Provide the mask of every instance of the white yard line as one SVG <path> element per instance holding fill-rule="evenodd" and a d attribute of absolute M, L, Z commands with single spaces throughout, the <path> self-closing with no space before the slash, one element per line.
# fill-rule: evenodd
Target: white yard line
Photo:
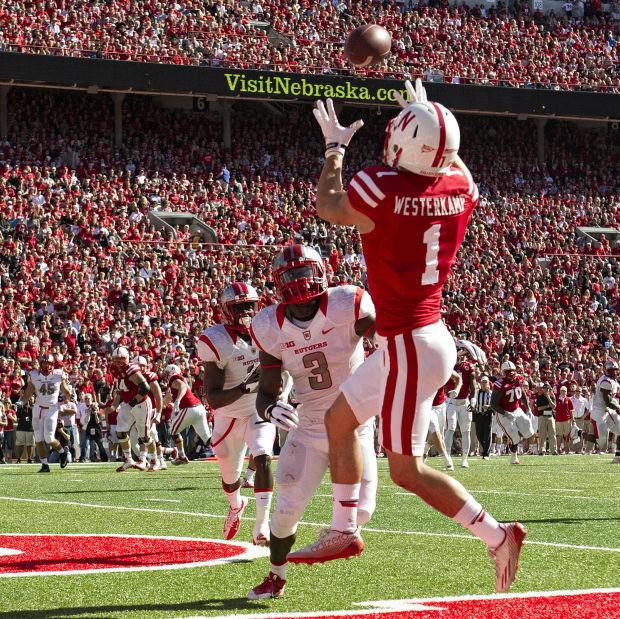
<path fill-rule="evenodd" d="M 166 502 L 179 503 L 182 501 L 178 500 L 172 499 L 150 498 L 144 499 L 148 501 L 159 502 Z"/>
<path fill-rule="evenodd" d="M 509 491 L 487 490 L 477 490 L 469 488 L 469 492 L 474 495 L 479 493 L 486 494 L 511 495 L 524 496 L 554 498 L 583 499 L 601 501 L 620 501 L 620 497 L 598 497 L 569 495 L 553 495 L 543 494 L 525 493 Z M 412 493 L 406 492 L 396 492 L 395 495 L 412 496 L 417 496 Z M 561 489 L 562 491 L 566 491 L 566 489 Z M 580 492 L 583 490 L 579 490 L 576 492 Z"/>
<path fill-rule="evenodd" d="M 191 516 L 202 518 L 215 518 L 220 519 L 224 518 L 225 514 L 212 514 L 187 511 L 123 506 L 79 503 L 80 502 L 61 501 L 0 496 L 0 500 L 28 502 L 35 503 L 77 506 L 108 510 L 112 509 L 126 511 L 132 511 Z M 376 533 L 406 535 L 415 535 L 429 537 L 440 537 L 464 539 L 479 542 L 478 538 L 470 535 L 441 533 L 418 531 L 386 530 L 364 527 L 364 531 Z M 532 541 L 528 539 L 527 543 L 538 545 L 580 550 L 596 550 L 610 552 L 620 552 L 620 548 L 589 546 L 584 545 L 562 544 L 540 541 Z M 330 524 L 306 522 L 302 521 L 298 524 L 318 528 L 328 528 Z M 242 517 L 243 520 L 255 521 L 253 517 Z"/>

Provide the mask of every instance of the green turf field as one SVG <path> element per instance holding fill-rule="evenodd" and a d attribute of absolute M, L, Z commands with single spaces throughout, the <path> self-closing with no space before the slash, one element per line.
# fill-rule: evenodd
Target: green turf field
<path fill-rule="evenodd" d="M 285 596 L 275 601 L 246 601 L 247 590 L 261 582 L 268 572 L 268 558 L 212 566 L 155 571 L 121 572 L 0 578 L 0 618 L 46 617 L 183 617 L 200 615 L 239 616 L 245 613 L 349 610 L 356 601 L 494 594 L 494 569 L 485 552 L 486 547 L 458 525 L 433 511 L 414 496 L 403 492 L 389 481 L 386 460 L 378 460 L 379 472 L 378 508 L 363 535 L 366 549 L 359 560 L 333 562 L 322 566 L 289 566 Z M 506 457 L 490 459 L 470 458 L 470 468 L 453 473 L 498 520 L 520 520 L 528 531 L 528 543 L 522 552 L 520 574 L 512 592 L 597 589 L 620 586 L 620 466 L 611 464 L 612 455 L 553 457 L 522 456 L 520 466 L 510 466 Z M 220 539 L 228 503 L 222 491 L 216 462 L 195 462 L 153 474 L 136 472 L 114 473 L 114 464 L 71 464 L 62 471 L 54 464 L 50 475 L 37 475 L 38 465 L 0 466 L 0 533 L 122 534 Z M 329 523 L 331 516 L 331 488 L 327 476 L 299 526 L 297 548 L 315 539 L 314 530 Z M 254 506 L 251 500 L 236 540 L 251 542 Z M 442 463 L 435 457 L 428 462 L 438 468 Z M 252 490 L 241 491 L 252 498 Z"/>

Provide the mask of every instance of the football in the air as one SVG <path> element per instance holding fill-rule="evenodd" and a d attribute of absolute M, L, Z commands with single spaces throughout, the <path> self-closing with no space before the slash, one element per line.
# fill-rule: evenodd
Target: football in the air
<path fill-rule="evenodd" d="M 389 55 L 391 46 L 391 35 L 386 29 L 379 25 L 375 24 L 365 24 L 355 29 L 347 36 L 344 46 L 344 54 L 351 64 L 357 67 L 367 67 L 377 64 Z"/>

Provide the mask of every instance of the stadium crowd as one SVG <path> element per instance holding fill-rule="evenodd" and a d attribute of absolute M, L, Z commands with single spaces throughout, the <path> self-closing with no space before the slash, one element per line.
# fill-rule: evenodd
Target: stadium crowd
<path fill-rule="evenodd" d="M 387 1 L 318 0 L 249 2 L 180 0 L 176 2 L 142 2 L 45 0 L 37 3 L 7 2 L 0 9 L 0 50 L 30 53 L 179 64 L 192 64 L 305 73 L 354 73 L 371 76 L 421 77 L 455 83 L 619 92 L 617 43 L 620 8 L 617 0 L 603 7 L 600 0 L 566 1 L 560 13 L 531 11 L 529 2 L 451 5 L 446 0 L 415 3 Z M 355 70 L 346 63 L 341 50 L 347 33 L 362 23 L 381 23 L 393 36 L 392 54 L 385 65 L 376 68 Z"/>
<path fill-rule="evenodd" d="M 301 241 L 316 247 L 326 259 L 331 285 L 365 284 L 364 254 L 355 229 L 328 226 L 314 215 L 314 189 L 321 166 L 322 144 L 308 107 L 291 105 L 279 117 L 252 103 L 237 103 L 232 114 L 232 149 L 223 147 L 218 116 L 159 108 L 150 98 L 128 97 L 124 104 L 124 146 L 113 147 L 113 106 L 108 98 L 12 89 L 9 95 L 9 136 L 0 146 L 0 388 L 5 409 L 10 412 L 24 385 L 25 374 L 43 353 L 52 353 L 65 368 L 80 400 L 88 392 L 102 406 L 109 394 L 109 353 L 115 345 L 125 345 L 133 355 L 145 355 L 159 374 L 172 361 L 192 380 L 198 373 L 195 339 L 206 326 L 222 320 L 216 301 L 225 284 L 243 280 L 256 286 L 265 305 L 275 302 L 268 265 L 281 246 Z M 532 386 L 567 378 L 590 391 L 608 356 L 619 356 L 618 249 L 603 236 L 598 244 L 577 233 L 576 226 L 618 226 L 618 143 L 612 129 L 584 129 L 552 120 L 545 127 L 546 164 L 537 163 L 536 128 L 531 121 L 462 117 L 462 155 L 480 184 L 481 198 L 444 294 L 445 320 L 456 336 L 477 340 L 488 356 L 487 374 L 499 377 L 501 361 L 510 357 Z M 168 237 L 153 226 L 147 215 L 161 211 L 191 212 L 217 230 L 217 246 L 182 228 Z M 388 118 L 371 114 L 345 161 L 349 172 L 381 158 L 375 149 Z M 351 122 L 360 111 L 345 110 L 342 122 Z"/>

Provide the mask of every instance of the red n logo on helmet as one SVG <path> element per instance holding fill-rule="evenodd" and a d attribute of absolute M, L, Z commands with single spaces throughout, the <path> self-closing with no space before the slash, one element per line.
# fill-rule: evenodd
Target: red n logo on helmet
<path fill-rule="evenodd" d="M 398 122 L 398 123 L 395 128 L 404 131 L 410 122 L 415 118 L 416 114 L 412 113 L 411 111 L 407 111 L 407 112 Z"/>

